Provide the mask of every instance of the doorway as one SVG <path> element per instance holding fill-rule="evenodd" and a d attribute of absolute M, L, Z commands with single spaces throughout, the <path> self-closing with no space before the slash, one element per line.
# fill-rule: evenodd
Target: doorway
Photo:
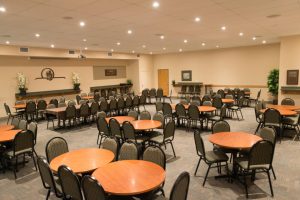
<path fill-rule="evenodd" d="M 162 88 L 163 90 L 164 95 L 168 96 L 169 94 L 169 70 L 167 69 L 158 69 L 158 88 Z"/>

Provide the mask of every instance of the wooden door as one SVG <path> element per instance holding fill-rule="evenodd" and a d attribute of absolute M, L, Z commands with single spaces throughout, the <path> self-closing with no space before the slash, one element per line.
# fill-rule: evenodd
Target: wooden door
<path fill-rule="evenodd" d="M 169 70 L 167 69 L 158 69 L 158 88 L 162 88 L 163 90 L 164 95 L 169 95 Z"/>

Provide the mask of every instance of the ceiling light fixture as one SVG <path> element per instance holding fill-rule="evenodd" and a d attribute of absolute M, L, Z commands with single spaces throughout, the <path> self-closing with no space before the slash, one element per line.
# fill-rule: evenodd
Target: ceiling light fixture
<path fill-rule="evenodd" d="M 196 22 L 200 22 L 201 18 L 200 20 L 200 17 L 195 17 L 194 21 Z"/>
<path fill-rule="evenodd" d="M 160 38 L 161 39 L 163 40 L 165 37 L 164 35 L 161 35 Z"/>
<path fill-rule="evenodd" d="M 115 43 L 119 46 L 122 44 L 119 42 Z"/>
<path fill-rule="evenodd" d="M 37 33 L 36 32 L 35 37 L 39 38 L 41 36 L 39 35 L 41 34 Z"/>
<path fill-rule="evenodd" d="M 50 47 L 53 48 L 56 46 L 53 44 L 52 43 Z"/>
<path fill-rule="evenodd" d="M 216 48 L 219 48 L 221 46 L 217 45 L 216 44 Z"/>
<path fill-rule="evenodd" d="M 243 36 L 244 34 L 245 33 L 241 32 L 240 31 L 239 36 Z"/>
<path fill-rule="evenodd" d="M 88 50 L 88 47 L 85 47 L 84 50 Z"/>
<path fill-rule="evenodd" d="M 114 49 L 109 50 L 112 52 L 114 52 Z"/>
<path fill-rule="evenodd" d="M 151 56 L 153 53 L 154 52 L 150 52 Z"/>
<path fill-rule="evenodd" d="M 183 42 L 186 43 L 189 41 L 185 39 Z"/>
<path fill-rule="evenodd" d="M 146 48 L 146 45 L 142 45 L 142 48 Z"/>
<path fill-rule="evenodd" d="M 201 45 L 204 46 L 207 44 L 203 42 Z"/>
<path fill-rule="evenodd" d="M 266 44 L 266 40 L 263 40 L 262 43 L 265 44 Z"/>
<path fill-rule="evenodd" d="M 182 52 L 182 49 L 179 49 L 179 52 Z"/>
<path fill-rule="evenodd" d="M 132 52 L 133 53 L 135 53 L 134 49 Z"/>
<path fill-rule="evenodd" d="M 84 21 L 80 21 L 79 24 L 82 28 L 83 27 L 85 26 L 85 22 Z"/>
<path fill-rule="evenodd" d="M 6 12 L 6 8 L 2 6 L 0 6 L 0 12 Z"/>
<path fill-rule="evenodd" d="M 164 48 L 163 46 L 163 50 L 166 50 L 165 46 Z"/>
<path fill-rule="evenodd" d="M 221 29 L 223 31 L 227 30 L 226 29 L 226 26 L 222 26 Z"/>
<path fill-rule="evenodd" d="M 10 44 L 10 41 L 7 41 L 4 43 L 9 44 Z"/>
<path fill-rule="evenodd" d="M 84 38 L 82 41 L 85 42 L 88 40 Z"/>
<path fill-rule="evenodd" d="M 155 1 L 152 3 L 152 7 L 154 8 L 158 8 L 160 6 L 159 2 Z"/>
<path fill-rule="evenodd" d="M 128 34 L 132 34 L 132 30 L 128 30 L 127 32 Z"/>
<path fill-rule="evenodd" d="M 255 41 L 256 39 L 255 35 L 253 38 L 252 36 L 252 40 Z"/>

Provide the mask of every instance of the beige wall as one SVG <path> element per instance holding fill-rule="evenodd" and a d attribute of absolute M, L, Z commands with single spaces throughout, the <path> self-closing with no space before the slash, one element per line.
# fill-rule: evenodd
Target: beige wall
<path fill-rule="evenodd" d="M 282 99 L 287 97 L 292 98 L 295 100 L 297 105 L 299 105 L 300 103 L 300 95 L 298 94 L 282 94 L 280 88 L 282 86 L 286 86 L 286 76 L 287 70 L 300 70 L 300 36 L 298 35 L 299 36 L 295 36 L 285 37 L 281 38 L 280 57 L 280 71 L 279 90 L 278 97 L 280 102 Z"/>
<path fill-rule="evenodd" d="M 251 86 L 255 88 L 251 88 L 254 97 L 262 85 L 262 98 L 267 99 L 269 98 L 266 86 L 268 72 L 274 68 L 278 68 L 279 64 L 279 60 L 280 44 L 271 44 L 267 45 L 263 45 L 213 50 L 193 52 L 180 53 L 157 55 L 155 55 L 153 60 L 154 68 L 154 83 L 157 88 L 157 69 L 169 69 L 170 79 L 170 89 L 174 89 L 171 85 L 171 81 L 175 80 L 176 82 L 181 81 L 181 70 L 193 70 L 192 81 L 197 82 L 202 82 L 205 84 L 211 84 L 215 85 L 214 90 L 215 90 L 226 85 L 230 87 L 242 86 L 240 87 Z M 175 96 L 176 94 L 176 88 L 175 90 Z"/>

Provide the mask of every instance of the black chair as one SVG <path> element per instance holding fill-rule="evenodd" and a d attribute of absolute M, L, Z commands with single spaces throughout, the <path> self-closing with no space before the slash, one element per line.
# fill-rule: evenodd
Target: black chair
<path fill-rule="evenodd" d="M 100 100 L 100 105 L 99 110 L 104 112 L 108 112 L 109 108 L 108 102 L 104 99 L 101 101 Z"/>
<path fill-rule="evenodd" d="M 40 118 L 44 118 L 44 114 L 47 107 L 47 104 L 45 100 L 42 99 L 38 101 L 37 104 L 37 119 L 38 119 L 40 115 L 42 117 Z"/>
<path fill-rule="evenodd" d="M 99 147 L 101 146 L 102 140 L 102 139 L 107 137 L 110 136 L 110 133 L 108 124 L 105 118 L 101 117 L 100 116 L 97 120 L 97 127 L 98 131 L 97 144 L 99 143 Z M 100 138 L 100 143 L 99 141 Z"/>
<path fill-rule="evenodd" d="M 115 98 L 114 98 L 110 100 L 109 107 L 110 116 L 112 116 L 117 115 L 118 111 L 117 102 Z"/>
<path fill-rule="evenodd" d="M 63 196 L 55 180 L 52 172 L 47 161 L 47 160 L 42 157 L 38 157 L 37 159 L 37 163 L 40 175 L 44 188 L 48 190 L 46 198 L 46 200 L 48 200 L 49 197 L 51 192 L 53 192 L 57 198 L 62 198 Z"/>
<path fill-rule="evenodd" d="M 139 111 L 137 112 L 140 112 L 139 108 L 140 104 L 140 101 L 139 96 L 136 95 L 134 96 L 132 101 L 134 102 L 132 102 L 133 106 L 132 104 L 133 110 Z"/>
<path fill-rule="evenodd" d="M 263 117 L 263 127 L 272 127 L 276 129 L 280 140 L 281 143 L 282 134 L 283 130 L 282 123 L 282 117 L 279 111 L 275 109 L 269 108 L 266 110 L 265 111 Z"/>
<path fill-rule="evenodd" d="M 290 105 L 294 106 L 295 105 L 295 101 L 293 99 L 289 98 L 285 98 L 281 101 L 281 105 Z"/>
<path fill-rule="evenodd" d="M 118 98 L 117 105 L 118 111 L 118 115 L 123 115 L 126 113 L 124 112 L 125 106 L 125 101 L 123 97 L 119 97 L 121 98 Z"/>
<path fill-rule="evenodd" d="M 203 128 L 203 118 L 201 118 L 200 113 L 198 106 L 194 105 L 190 105 L 188 108 L 188 129 L 189 131 L 191 127 L 193 128 L 197 128 L 198 122 L 199 122 L 201 128 Z"/>
<path fill-rule="evenodd" d="M 9 107 L 5 102 L 4 104 L 5 110 L 8 117 L 7 124 L 9 123 L 10 119 L 12 119 L 12 121 L 15 117 L 20 118 L 22 117 L 23 113 L 21 112 L 16 112 L 12 113 Z"/>
<path fill-rule="evenodd" d="M 49 103 L 50 104 L 52 104 L 56 106 L 54 107 L 58 107 L 58 100 L 56 99 L 51 99 Z"/>
<path fill-rule="evenodd" d="M 158 88 L 156 94 L 156 103 L 159 99 L 160 103 L 161 101 L 162 100 L 164 96 L 163 93 L 163 89 L 162 88 Z"/>
<path fill-rule="evenodd" d="M 126 111 L 127 113 L 131 110 L 133 105 L 133 101 L 131 97 L 129 96 L 128 96 L 125 101 L 125 105 Z"/>
<path fill-rule="evenodd" d="M 151 100 L 152 98 L 156 98 L 157 92 L 155 88 L 151 88 L 149 92 L 149 102 L 151 105 Z"/>
<path fill-rule="evenodd" d="M 116 139 L 108 137 L 106 137 L 102 143 L 102 145 L 98 147 L 104 149 L 109 150 L 114 153 L 114 161 L 118 159 L 118 152 L 119 146 L 117 141 L 116 140 Z"/>
<path fill-rule="evenodd" d="M 124 140 L 122 133 L 121 127 L 119 123 L 115 118 L 111 118 L 109 121 L 109 125 L 110 131 L 111 136 L 117 139 L 119 143 L 122 143 Z"/>
<path fill-rule="evenodd" d="M 66 108 L 65 113 L 64 120 L 63 122 L 65 127 L 65 121 L 68 120 L 69 122 L 69 126 L 71 126 L 71 121 L 73 121 L 73 125 L 76 125 L 77 124 L 76 119 L 76 107 L 73 105 L 68 105 Z"/>
<path fill-rule="evenodd" d="M 175 117 L 173 113 L 171 105 L 168 103 L 163 103 L 162 111 L 165 119 L 165 124 L 167 121 L 168 120 L 174 120 L 174 116 Z"/>
<path fill-rule="evenodd" d="M 139 99 L 139 107 L 142 106 L 143 106 L 144 110 L 146 110 L 145 106 L 146 102 L 147 99 L 145 95 L 141 95 Z"/>
<path fill-rule="evenodd" d="M 49 163 L 56 157 L 62 154 L 69 152 L 68 145 L 65 139 L 61 137 L 54 137 L 47 142 L 45 150 L 46 156 L 48 163 Z"/>
<path fill-rule="evenodd" d="M 82 197 L 80 182 L 76 174 L 68 167 L 64 165 L 61 165 L 58 169 L 58 175 L 60 182 L 63 194 L 64 199 L 70 199 L 79 200 L 83 200 L 83 195 Z"/>
<path fill-rule="evenodd" d="M 86 123 L 90 115 L 90 109 L 88 104 L 86 103 L 83 104 L 81 104 L 79 111 L 79 117 L 78 115 L 79 121 L 80 122 L 81 120 L 81 124 L 85 123 L 85 121 Z"/>
<path fill-rule="evenodd" d="M 135 143 L 138 147 L 142 147 L 145 146 L 146 141 L 150 140 L 149 139 L 149 137 L 142 135 L 137 135 L 135 130 L 133 126 L 130 122 L 126 121 L 125 121 L 122 126 L 124 138 L 125 141 L 130 141 Z"/>
<path fill-rule="evenodd" d="M 87 175 L 82 178 L 81 185 L 83 192 L 85 200 L 106 200 L 107 198 L 107 196 L 103 188 L 96 179 L 88 175 Z"/>
<path fill-rule="evenodd" d="M 80 95 L 76 95 L 76 100 L 78 105 L 79 105 L 81 100 L 82 100 Z"/>
<path fill-rule="evenodd" d="M 34 134 L 29 130 L 26 131 L 20 132 L 14 138 L 12 146 L 13 146 L 12 150 L 5 152 L 4 157 L 7 160 L 11 161 L 15 160 L 15 163 L 13 164 L 14 168 L 14 172 L 15 180 L 17 177 L 16 173 L 18 170 L 18 160 L 21 155 L 23 158 L 23 165 L 25 165 L 25 156 L 27 155 L 31 157 L 34 163 L 34 165 L 37 171 L 37 168 L 34 156 Z"/>
<path fill-rule="evenodd" d="M 97 119 L 97 114 L 99 110 L 99 106 L 98 102 L 92 102 L 90 106 L 90 115 L 93 121 L 95 121 L 96 117 Z"/>
<path fill-rule="evenodd" d="M 27 121 L 31 121 L 36 120 L 37 114 L 36 106 L 35 102 L 31 101 L 30 101 L 28 102 L 27 102 L 25 110 L 25 116 Z"/>
<path fill-rule="evenodd" d="M 119 153 L 119 157 L 118 160 L 138 160 L 139 156 L 138 151 L 138 149 L 135 143 L 131 142 L 124 142 L 120 149 Z"/>
<path fill-rule="evenodd" d="M 188 117 L 187 112 L 184 106 L 185 105 L 178 103 L 180 104 L 176 104 L 175 109 L 176 113 L 177 123 L 178 127 L 180 125 L 185 125 L 186 127 L 187 128 L 188 128 L 188 124 L 189 116 Z"/>

